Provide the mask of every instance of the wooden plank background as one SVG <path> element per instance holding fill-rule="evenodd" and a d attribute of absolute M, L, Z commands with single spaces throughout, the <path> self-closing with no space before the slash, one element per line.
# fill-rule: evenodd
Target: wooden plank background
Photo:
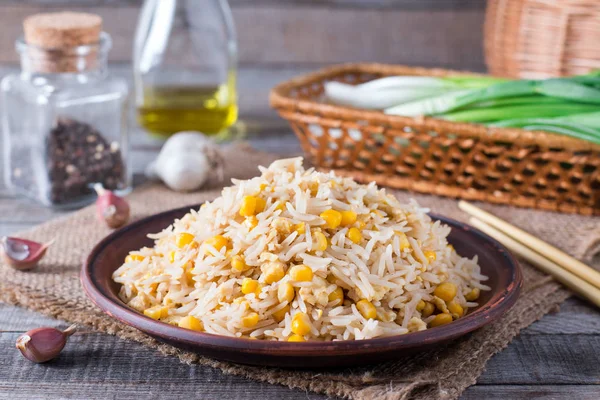
<path fill-rule="evenodd" d="M 485 1 L 480 0 L 281 0 L 230 0 L 238 35 L 240 66 L 318 65 L 356 61 L 367 61 L 453 68 L 480 71 L 485 70 L 482 49 L 482 29 Z M 104 18 L 105 30 L 113 36 L 114 45 L 109 58 L 114 62 L 130 62 L 132 41 L 141 0 L 118 1 L 114 0 L 0 0 L 0 63 L 16 64 L 18 59 L 14 49 L 14 41 L 22 32 L 21 21 L 28 15 L 39 12 L 68 9 L 97 13 Z"/>

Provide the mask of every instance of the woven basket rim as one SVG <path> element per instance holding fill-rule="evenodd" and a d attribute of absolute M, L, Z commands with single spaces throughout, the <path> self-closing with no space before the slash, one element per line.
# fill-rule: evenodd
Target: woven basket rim
<path fill-rule="evenodd" d="M 316 118 L 320 123 L 334 127 L 340 125 L 340 121 L 366 121 L 373 124 L 401 128 L 412 125 L 433 130 L 442 128 L 446 131 L 450 130 L 458 136 L 512 142 L 522 145 L 536 145 L 551 148 L 558 148 L 573 151 L 600 151 L 600 145 L 571 137 L 543 131 L 531 131 L 518 128 L 493 128 L 478 124 L 447 121 L 430 117 L 405 117 L 385 114 L 381 111 L 364 110 L 348 107 L 322 103 L 312 100 L 300 100 L 289 96 L 290 91 L 314 83 L 349 72 L 389 75 L 443 76 L 452 75 L 469 75 L 486 76 L 486 74 L 436 68 L 432 69 L 419 67 L 373 63 L 347 63 L 326 67 L 310 73 L 301 75 L 280 83 L 270 90 L 270 105 L 277 110 L 304 114 L 306 118 Z"/>

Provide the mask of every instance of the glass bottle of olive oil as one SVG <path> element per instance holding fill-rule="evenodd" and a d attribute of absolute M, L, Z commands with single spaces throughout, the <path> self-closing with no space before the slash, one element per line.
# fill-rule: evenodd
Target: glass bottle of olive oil
<path fill-rule="evenodd" d="M 209 134 L 227 134 L 228 130 L 237 120 L 236 81 L 236 62 L 237 48 L 231 11 L 226 0 L 146 0 L 141 10 L 134 46 L 134 75 L 138 123 L 152 134 L 166 136 L 179 131 L 194 130 Z"/>

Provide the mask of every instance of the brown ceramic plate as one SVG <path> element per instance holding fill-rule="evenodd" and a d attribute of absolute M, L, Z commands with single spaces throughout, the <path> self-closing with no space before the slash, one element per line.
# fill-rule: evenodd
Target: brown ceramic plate
<path fill-rule="evenodd" d="M 308 367 L 312 368 L 366 364 L 398 358 L 410 352 L 440 345 L 460 337 L 497 319 L 515 303 L 521 288 L 522 276 L 518 263 L 505 247 L 483 233 L 465 224 L 437 215 L 431 216 L 451 226 L 449 241 L 460 255 L 471 257 L 478 254 L 482 272 L 490 278 L 486 283 L 493 289 L 482 293 L 479 307 L 470 311 L 468 315 L 450 324 L 419 332 L 391 337 L 356 341 L 316 342 L 295 343 L 242 339 L 191 331 L 151 319 L 126 306 L 118 297 L 119 285 L 112 281 L 111 276 L 129 252 L 145 246 L 153 246 L 153 241 L 147 238 L 147 234 L 160 231 L 198 205 L 165 212 L 143 219 L 112 233 L 95 246 L 83 266 L 81 277 L 82 285 L 90 299 L 107 314 L 164 342 L 214 358 L 246 364 L 286 367 Z"/>

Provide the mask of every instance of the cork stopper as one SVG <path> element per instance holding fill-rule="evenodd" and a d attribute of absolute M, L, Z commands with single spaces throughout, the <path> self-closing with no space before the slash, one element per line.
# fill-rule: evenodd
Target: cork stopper
<path fill-rule="evenodd" d="M 98 43 L 102 29 L 102 18 L 94 14 L 74 12 L 58 12 L 54 13 L 48 13 L 36 14 L 28 17 L 23 21 L 25 40 L 28 44 L 34 45 L 46 49 L 56 49 Z"/>
<path fill-rule="evenodd" d="M 42 73 L 62 73 L 83 72 L 97 67 L 99 54 L 101 50 L 102 17 L 94 14 L 74 12 L 57 12 L 51 13 L 36 14 L 26 18 L 23 23 L 24 31 L 24 37 L 27 48 L 24 53 L 25 57 L 24 69 Z M 77 50 L 79 46 L 90 46 L 84 51 Z"/>

